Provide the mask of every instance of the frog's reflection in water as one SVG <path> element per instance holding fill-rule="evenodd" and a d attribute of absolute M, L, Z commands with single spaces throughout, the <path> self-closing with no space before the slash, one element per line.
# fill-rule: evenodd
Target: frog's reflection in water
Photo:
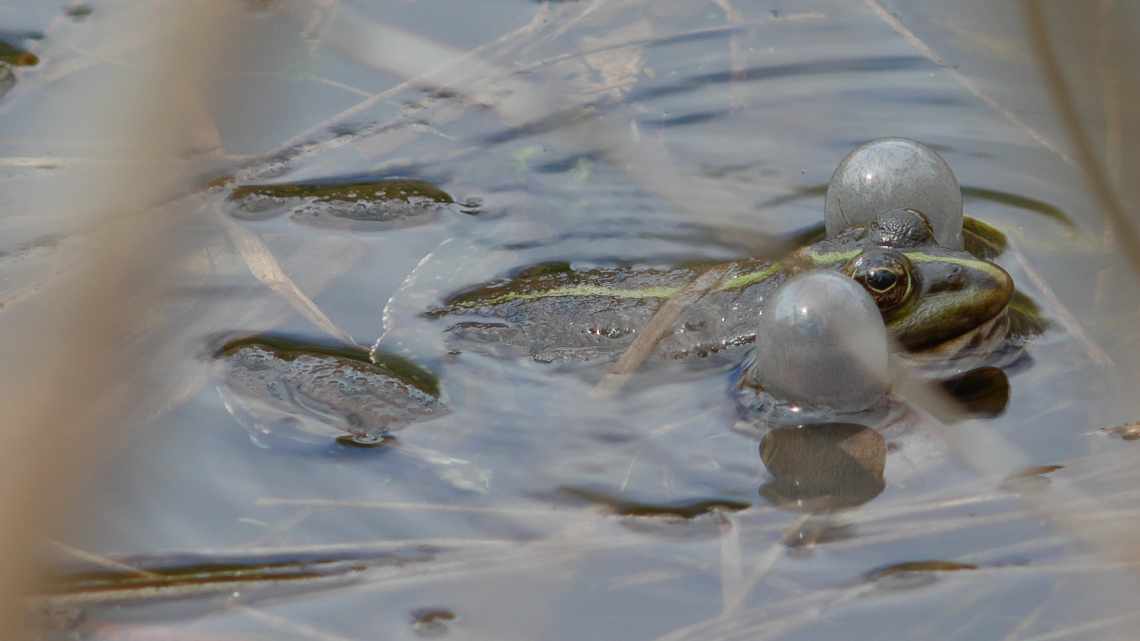
<path fill-rule="evenodd" d="M 952 402 L 947 408 L 931 408 L 939 419 L 948 424 L 969 418 L 994 418 L 1004 413 L 1010 397 L 1010 385 L 1006 372 L 998 367 L 982 367 L 945 380 L 940 383 L 942 391 Z"/>
<path fill-rule="evenodd" d="M 854 507 L 870 501 L 883 491 L 887 446 L 884 437 L 872 428 L 852 423 L 822 423 L 772 429 L 763 436 L 759 447 L 761 459 L 773 478 L 760 488 L 760 494 L 775 506 L 802 512 L 821 513 Z"/>
<path fill-rule="evenodd" d="M 915 447 L 931 447 L 931 440 L 914 438 L 918 419 L 912 411 L 885 425 L 868 426 L 852 422 L 827 422 L 798 425 L 770 426 L 761 439 L 759 447 L 760 458 L 772 478 L 760 488 L 760 494 L 771 504 L 780 508 L 803 513 L 824 514 L 857 507 L 870 501 L 882 493 L 886 485 L 885 474 L 888 453 Z M 935 412 L 944 424 L 972 418 L 990 418 L 1002 414 L 1008 402 L 1011 388 L 1004 371 L 986 366 L 939 383 L 951 403 Z"/>

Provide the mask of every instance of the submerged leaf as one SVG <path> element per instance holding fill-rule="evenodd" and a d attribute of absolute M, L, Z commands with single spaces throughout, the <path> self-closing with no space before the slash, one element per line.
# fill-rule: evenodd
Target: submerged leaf
<path fill-rule="evenodd" d="M 84 4 L 76 4 L 66 8 L 64 12 L 66 16 L 77 21 L 82 20 L 90 16 L 94 13 L 94 9 L 90 5 Z"/>
<path fill-rule="evenodd" d="M 129 604 L 160 600 L 198 598 L 211 595 L 228 595 L 283 587 L 312 589 L 353 580 L 369 568 L 432 561 L 436 555 L 435 549 L 409 545 L 406 550 L 380 552 L 364 549 L 333 555 L 302 553 L 267 554 L 240 556 L 182 554 L 165 557 L 140 557 L 112 561 L 117 569 L 93 569 L 58 574 L 47 583 L 44 596 L 49 603 L 93 605 Z"/>
<path fill-rule="evenodd" d="M 427 181 L 407 179 L 385 179 L 368 182 L 333 183 L 327 182 L 266 184 L 268 185 L 244 185 L 235 188 L 230 196 L 230 200 L 240 200 L 253 196 L 260 196 L 272 198 L 310 198 L 326 202 L 333 201 L 352 202 L 360 200 L 395 200 L 407 202 L 420 198 L 439 203 L 454 203 L 453 198 L 447 193 Z"/>
<path fill-rule="evenodd" d="M 407 360 L 395 355 L 369 352 L 352 346 L 305 343 L 286 337 L 262 335 L 231 341 L 214 355 L 225 366 L 220 390 L 229 410 L 250 433 L 251 439 L 263 446 L 269 446 L 263 439 L 284 437 L 305 442 L 320 442 L 345 434 L 374 440 L 396 429 L 448 413 L 446 407 L 440 402 L 438 381 L 433 375 Z"/>
<path fill-rule="evenodd" d="M 607 492 L 583 487 L 565 487 L 558 490 L 558 496 L 602 506 L 609 512 L 620 516 L 635 517 L 667 517 L 683 519 L 692 519 L 718 511 L 726 511 L 733 512 L 751 508 L 751 503 L 737 500 L 717 498 L 695 498 L 672 501 L 638 501 Z"/>
<path fill-rule="evenodd" d="M 1042 334 L 1051 327 L 1051 323 L 1043 314 L 1037 303 L 1020 291 L 1015 291 L 1008 307 L 1008 313 L 1010 321 L 1009 335 L 1013 340 L 1022 343 Z"/>
<path fill-rule="evenodd" d="M 897 563 L 871 571 L 866 576 L 867 582 L 878 582 L 888 578 L 898 582 L 894 587 L 915 587 L 926 584 L 930 574 L 974 570 L 979 568 L 975 564 L 938 560 L 924 560 Z M 908 579 L 921 578 L 912 586 Z"/>
<path fill-rule="evenodd" d="M 1005 234 L 996 228 L 976 218 L 966 216 L 963 221 L 963 240 L 965 250 L 979 258 L 987 260 L 991 260 L 1005 251 L 1008 245 Z"/>
<path fill-rule="evenodd" d="M 433 637 L 444 635 L 448 630 L 448 623 L 456 620 L 457 616 L 453 611 L 445 608 L 420 608 L 410 612 L 412 629 L 420 636 Z"/>
<path fill-rule="evenodd" d="M 39 58 L 33 53 L 22 48 L 0 40 L 0 62 L 15 66 L 36 66 L 39 62 Z"/>
<path fill-rule="evenodd" d="M 1140 423 L 1131 423 L 1108 428 L 1101 428 L 1100 432 L 1106 434 L 1118 436 L 1125 441 L 1129 441 L 1140 440 Z"/>
<path fill-rule="evenodd" d="M 232 355 L 244 347 L 257 346 L 271 350 L 275 356 L 285 361 L 291 361 L 303 356 L 327 356 L 340 360 L 349 365 L 363 369 L 376 368 L 400 379 L 428 394 L 435 396 L 439 395 L 439 380 L 433 374 L 410 360 L 394 354 L 378 351 L 371 351 L 350 345 L 323 343 L 312 341 L 302 341 L 285 335 L 273 334 L 261 334 L 232 341 L 224 345 L 217 353 L 219 357 Z"/>
<path fill-rule="evenodd" d="M 1018 194 L 999 190 L 979 187 L 962 187 L 963 197 L 982 199 L 998 203 L 1037 214 L 1055 221 L 1074 230 L 1076 226 L 1068 214 L 1059 208 L 1046 202 Z"/>
<path fill-rule="evenodd" d="M 294 220 L 322 226 L 357 228 L 404 226 L 421 223 L 431 219 L 442 207 L 456 203 L 451 195 L 429 182 L 411 179 L 384 179 L 371 181 L 286 183 L 236 186 L 230 194 L 229 200 L 238 204 L 237 218 L 262 219 L 284 211 L 290 211 Z M 476 209 L 462 211 L 469 214 L 478 213 Z"/>

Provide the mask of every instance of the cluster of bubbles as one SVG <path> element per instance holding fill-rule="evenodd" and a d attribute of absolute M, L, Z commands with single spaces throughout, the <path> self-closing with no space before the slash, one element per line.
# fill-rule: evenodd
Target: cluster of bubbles
<path fill-rule="evenodd" d="M 762 309 L 755 350 L 745 372 L 745 384 L 764 391 L 760 417 L 769 422 L 820 422 L 867 412 L 882 406 L 889 389 L 887 332 L 880 312 L 868 293 L 854 281 L 830 270 L 805 273 L 787 281 Z M 852 226 L 870 223 L 882 212 L 903 208 L 919 210 L 927 216 L 939 244 L 959 250 L 962 246 L 962 200 L 960 186 L 949 166 L 934 150 L 913 140 L 886 137 L 857 147 L 839 165 L 827 188 L 825 221 L 828 238 Z"/>

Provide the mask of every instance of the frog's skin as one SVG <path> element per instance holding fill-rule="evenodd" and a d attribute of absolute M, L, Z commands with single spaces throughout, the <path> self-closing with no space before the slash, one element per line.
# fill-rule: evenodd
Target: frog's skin
<path fill-rule="evenodd" d="M 946 360 L 991 351 L 1005 338 L 1009 327 L 1007 309 L 1015 291 L 1011 277 L 1000 267 L 969 252 L 946 249 L 936 244 L 925 216 L 913 210 L 896 210 L 884 213 L 867 226 L 855 226 L 836 236 L 804 247 L 777 261 L 746 259 L 723 264 L 656 269 L 628 267 L 575 270 L 567 264 L 548 264 L 530 268 L 508 280 L 495 282 L 452 296 L 427 315 L 452 320 L 448 333 L 456 347 L 526 354 L 539 361 L 584 360 L 615 357 L 626 349 L 662 304 L 711 267 L 725 269 L 724 274 L 700 300 L 688 306 L 656 347 L 655 358 L 681 359 L 743 349 L 754 342 L 758 315 L 767 297 L 791 276 L 806 270 L 829 269 L 844 272 L 865 287 L 879 305 L 889 332 L 903 351 L 918 359 Z"/>

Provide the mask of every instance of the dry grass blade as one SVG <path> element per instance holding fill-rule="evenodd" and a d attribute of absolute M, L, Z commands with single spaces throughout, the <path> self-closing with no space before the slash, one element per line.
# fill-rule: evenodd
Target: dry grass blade
<path fill-rule="evenodd" d="M 717 515 L 721 520 L 720 544 L 721 556 L 720 576 L 722 593 L 722 614 L 727 615 L 741 601 L 744 590 L 742 569 L 744 565 L 740 535 L 740 527 L 731 513 L 722 512 Z"/>
<path fill-rule="evenodd" d="M 745 79 L 744 64 L 745 39 L 739 34 L 734 32 L 729 38 L 728 46 L 729 66 L 732 76 L 730 87 L 730 106 L 734 109 L 742 108 L 745 103 L 739 84 Z M 727 22 L 734 25 L 740 24 L 743 20 L 741 14 L 732 4 L 730 0 L 716 0 L 716 4 L 724 14 Z"/>
<path fill-rule="evenodd" d="M 301 638 L 316 641 L 358 641 L 347 637 L 331 634 L 314 626 L 299 623 L 265 611 L 244 606 L 239 609 L 248 616 L 264 624 L 268 627 L 275 630 L 296 635 Z"/>
<path fill-rule="evenodd" d="M 864 0 L 864 4 L 910 45 L 924 57 L 943 69 L 957 83 L 1035 141 L 1069 164 L 1073 164 L 1072 159 L 1056 144 L 987 94 L 972 80 L 957 70 L 954 66 L 947 63 L 938 53 L 908 28 L 878 0 Z"/>
<path fill-rule="evenodd" d="M 316 641 L 352 641 L 347 638 L 329 634 L 315 627 L 298 623 L 247 605 L 230 605 L 229 607 L 265 624 L 272 629 L 295 634 L 302 638 L 312 639 Z M 78 559 L 109 570 L 133 574 L 145 578 L 157 580 L 164 579 L 163 575 L 132 566 L 112 559 L 70 546 L 56 544 L 57 548 Z M 101 598 L 99 594 L 96 599 Z"/>
<path fill-rule="evenodd" d="M 1108 629 L 1116 629 L 1120 630 L 1127 629 L 1123 624 L 1127 622 L 1134 622 L 1140 619 L 1140 614 L 1131 613 L 1112 617 L 1106 617 L 1092 621 L 1075 625 L 1032 637 L 1021 637 L 1018 641 L 1052 641 L 1069 638 L 1084 639 L 1090 638 L 1090 633 Z"/>
<path fill-rule="evenodd" d="M 603 396 L 614 393 L 622 387 L 630 375 L 648 359 L 658 343 L 672 328 L 675 322 L 686 308 L 695 303 L 717 284 L 728 270 L 728 266 L 717 266 L 709 269 L 675 295 L 668 299 L 639 331 L 637 337 L 594 389 L 594 394 Z"/>
<path fill-rule="evenodd" d="M 1021 638 L 1021 634 L 1036 623 L 1049 604 L 1057 590 L 1061 581 L 1057 584 L 1049 586 L 1049 592 L 1033 610 L 1019 620 L 1016 626 L 1005 635 L 1002 641 L 1015 641 Z"/>
<path fill-rule="evenodd" d="M 682 174 L 676 165 L 652 145 L 639 144 L 624 120 L 619 123 L 595 114 L 595 103 L 554 81 L 544 84 L 528 82 L 509 69 L 425 38 L 372 20 L 342 5 L 323 27 L 324 42 L 347 56 L 362 63 L 417 80 L 423 86 L 435 87 L 459 94 L 473 103 L 492 106 L 505 121 L 523 131 L 533 128 L 552 134 L 571 151 L 595 154 L 630 177 L 638 186 L 683 212 L 691 213 L 694 220 L 708 218 L 710 210 L 736 211 L 741 207 L 739 201 L 706 183 Z M 321 143 L 307 144 L 299 141 L 271 159 L 270 164 L 279 163 L 283 158 L 357 140 L 363 135 L 408 124 L 402 118 L 387 125 L 371 126 L 356 134 Z M 776 255 L 790 247 L 787 239 L 761 236 L 756 239 L 755 255 Z M 457 59 L 465 61 L 460 70 L 452 66 Z M 322 131 L 339 116 L 319 127 Z M 252 169 L 246 174 L 256 174 L 258 169 Z"/>
<path fill-rule="evenodd" d="M 1111 28 L 1111 21 L 1115 19 L 1114 11 L 1115 0 L 1101 0 L 1097 9 L 1097 31 L 1101 36 L 1097 44 L 1095 60 L 1097 68 L 1103 71 L 1102 87 L 1104 114 L 1104 160 L 1108 177 L 1116 184 L 1120 184 L 1123 169 L 1124 119 L 1125 112 L 1122 106 L 1124 82 L 1120 76 L 1120 70 L 1111 57 L 1114 52 L 1114 42 L 1110 36 Z"/>
<path fill-rule="evenodd" d="M 1090 544 L 1101 554 L 1130 563 L 1134 561 L 1135 553 L 1128 544 L 1130 524 L 1117 518 L 1097 519 L 1112 513 L 1103 499 L 1080 489 L 1076 484 L 1057 478 L 1041 491 L 1018 492 L 1019 496 L 1029 510 L 1061 527 L 1072 537 Z M 952 430 L 927 413 L 921 419 L 922 428 L 934 431 L 962 460 L 981 473 L 996 477 L 1011 469 L 1023 469 L 1031 464 L 1024 453 L 995 430 Z M 913 407 L 929 412 L 933 407 L 939 415 L 952 417 L 954 410 L 940 392 L 912 377 L 907 377 L 898 382 L 894 393 Z M 1090 523 L 1096 523 L 1098 527 L 1090 527 Z M 1115 514 L 1120 516 L 1128 512 Z"/>
<path fill-rule="evenodd" d="M 227 330 L 253 327 L 271 330 L 286 316 L 290 307 L 308 318 L 308 310 L 315 308 L 319 314 L 310 319 L 314 325 L 334 337 L 346 341 L 348 334 L 330 321 L 324 326 L 319 319 L 323 314 L 311 299 L 327 288 L 336 277 L 350 269 L 363 254 L 364 246 L 351 241 L 346 243 L 336 242 L 331 249 L 327 242 L 308 242 L 284 259 L 287 263 L 305 266 L 304 270 L 293 277 L 288 276 L 279 264 L 276 270 L 269 268 L 265 274 L 272 283 L 282 275 L 292 283 L 283 287 L 302 293 L 298 297 L 287 292 L 282 296 L 272 287 L 275 296 L 258 304 L 251 302 L 236 312 L 233 308 L 212 305 L 196 321 L 196 329 L 190 328 L 184 331 L 184 335 L 207 334 L 215 332 L 221 327 Z M 240 251 L 231 251 L 223 238 L 210 252 L 211 274 L 230 274 L 246 270 L 257 276 L 255 269 L 261 269 L 261 258 L 267 257 L 274 263 L 278 262 L 259 239 L 236 224 L 227 228 L 224 213 L 218 213 L 223 219 L 223 230 L 236 228 L 239 238 L 251 237 L 256 242 L 252 251 L 252 262 Z M 197 376 L 185 378 L 180 390 L 170 395 L 156 413 L 169 411 L 196 395 L 201 388 L 211 380 L 206 370 L 196 370 Z M 171 359 L 183 356 L 176 350 L 171 350 Z M 240 246 L 229 236 L 231 246 Z"/>
<path fill-rule="evenodd" d="M 131 574 L 146 578 L 159 578 L 158 574 L 120 562 L 108 557 L 90 552 L 58 541 L 53 541 L 52 546 L 61 552 L 76 559 L 104 569 Z"/>
<path fill-rule="evenodd" d="M 562 53 L 521 65 L 516 70 L 520 72 L 531 72 L 567 61 L 622 48 L 645 47 L 685 37 L 695 37 L 723 33 L 733 34 L 753 28 L 775 24 L 791 22 L 825 20 L 828 16 L 816 11 L 811 11 L 783 14 L 758 21 L 749 21 L 733 19 L 726 10 L 726 19 L 733 23 L 727 26 L 702 27 L 684 31 L 659 35 L 650 38 L 636 39 L 593 47 L 585 47 L 573 52 Z M 717 4 L 724 10 L 727 0 L 717 0 Z M 731 15 L 737 15 L 734 10 Z"/>
<path fill-rule="evenodd" d="M 223 213 L 220 217 L 233 244 L 253 275 L 260 281 L 282 297 L 299 313 L 315 325 L 330 335 L 348 344 L 357 345 L 356 341 L 346 332 L 335 324 L 301 289 L 284 270 L 267 247 L 255 234 L 230 220 Z"/>
<path fill-rule="evenodd" d="M 572 517 L 581 515 L 578 511 L 545 509 L 537 507 L 496 507 L 433 503 L 424 503 L 389 501 L 356 501 L 329 499 L 301 499 L 266 497 L 257 500 L 256 505 L 265 507 L 282 506 L 300 506 L 322 508 L 415 511 L 428 511 L 484 514 L 497 516 L 538 518 L 565 517 Z"/>
<path fill-rule="evenodd" d="M 327 119 L 288 140 L 267 155 L 269 165 L 273 166 L 282 158 L 294 159 L 304 155 L 326 152 L 349 143 L 339 137 L 320 143 L 309 143 L 313 138 L 367 111 L 387 99 L 414 88 L 433 83 L 436 77 L 451 73 L 469 59 L 476 59 L 534 32 L 551 23 L 551 9 L 548 5 L 540 9 L 528 24 L 493 41 L 457 55 L 418 75 L 411 75 L 404 81 L 390 88 L 378 93 Z M 253 176 L 261 174 L 265 167 L 255 167 L 245 172 Z M 366 135 L 369 131 L 383 129 L 381 126 L 360 131 L 357 135 Z"/>
<path fill-rule="evenodd" d="M 468 549 L 479 548 L 493 548 L 519 545 L 519 541 L 508 539 L 440 538 L 417 538 L 412 539 L 372 540 L 352 542 L 281 546 L 273 545 L 257 545 L 214 548 L 197 548 L 192 551 L 196 556 L 256 556 L 260 555 L 295 556 L 324 554 L 381 552 L 419 547 Z M 77 556 L 84 552 L 71 548 L 70 552 Z M 114 569 L 125 570 L 130 567 L 121 565 Z"/>
<path fill-rule="evenodd" d="M 753 568 L 746 580 L 740 582 L 738 591 L 734 598 L 726 604 L 721 614 L 722 619 L 729 617 L 740 609 L 747 597 L 765 577 L 770 574 L 779 560 L 784 557 L 787 548 L 782 539 L 772 543 L 764 554 L 753 562 Z M 791 532 L 801 529 L 810 519 L 812 515 L 801 515 L 785 528 L 785 532 Z"/>
<path fill-rule="evenodd" d="M 718 641 L 743 640 L 758 641 L 777 637 L 817 620 L 827 608 L 848 600 L 866 591 L 867 586 L 860 585 L 841 589 L 819 589 L 807 594 L 799 594 L 789 599 L 769 603 L 762 607 L 742 610 L 730 617 L 717 617 L 675 629 L 657 637 L 652 641 L 692 641 L 714 639 Z"/>
<path fill-rule="evenodd" d="M 0 420 L 5 426 L 3 450 L 7 455 L 0 497 L 6 527 L 0 531 L 0 549 L 12 552 L 0 595 L 6 629 L 18 637 L 20 593 L 36 583 L 32 555 L 13 551 L 35 549 L 38 534 L 59 526 L 68 513 L 66 505 L 102 457 L 137 417 L 141 398 L 163 397 L 169 375 L 142 355 L 138 337 L 151 329 L 146 317 L 160 297 L 166 269 L 184 249 L 170 237 L 171 211 L 151 211 L 127 234 L 93 233 L 80 275 L 54 285 L 29 304 L 7 313 L 2 346 L 8 366 L 0 376 Z M 157 47 L 140 65 L 137 75 L 89 95 L 76 119 L 90 123 L 107 143 L 109 153 L 157 161 L 140 172 L 129 173 L 96 166 L 80 180 L 52 182 L 52 195 L 73 194 L 70 220 L 95 226 L 120 212 L 148 209 L 187 189 L 193 163 L 171 162 L 193 145 L 192 133 L 181 127 L 201 96 L 211 92 L 229 40 L 240 27 L 223 3 L 202 1 L 169 6 L 164 25 L 117 24 L 124 34 L 155 29 Z M 121 119 L 124 99 L 133 100 L 133 119 Z M 37 463 L 50 453 L 52 465 Z"/>
<path fill-rule="evenodd" d="M 1140 239 L 1134 223 L 1116 193 L 1087 132 L 1053 46 L 1041 4 L 1032 0 L 1022 0 L 1021 5 L 1026 22 L 1031 44 L 1045 78 L 1053 104 L 1068 132 L 1077 155 L 1077 160 L 1092 193 L 1114 231 L 1114 239 L 1129 261 L 1134 272 L 1140 273 Z"/>
<path fill-rule="evenodd" d="M 1009 244 L 1009 252 L 1022 269 L 1037 291 L 1047 302 L 1052 314 L 1071 336 L 1084 346 L 1087 354 L 1096 364 L 1102 367 L 1110 367 L 1114 366 L 1114 361 L 1084 329 L 1082 325 L 1028 260 L 1012 238 L 1006 237 Z"/>

